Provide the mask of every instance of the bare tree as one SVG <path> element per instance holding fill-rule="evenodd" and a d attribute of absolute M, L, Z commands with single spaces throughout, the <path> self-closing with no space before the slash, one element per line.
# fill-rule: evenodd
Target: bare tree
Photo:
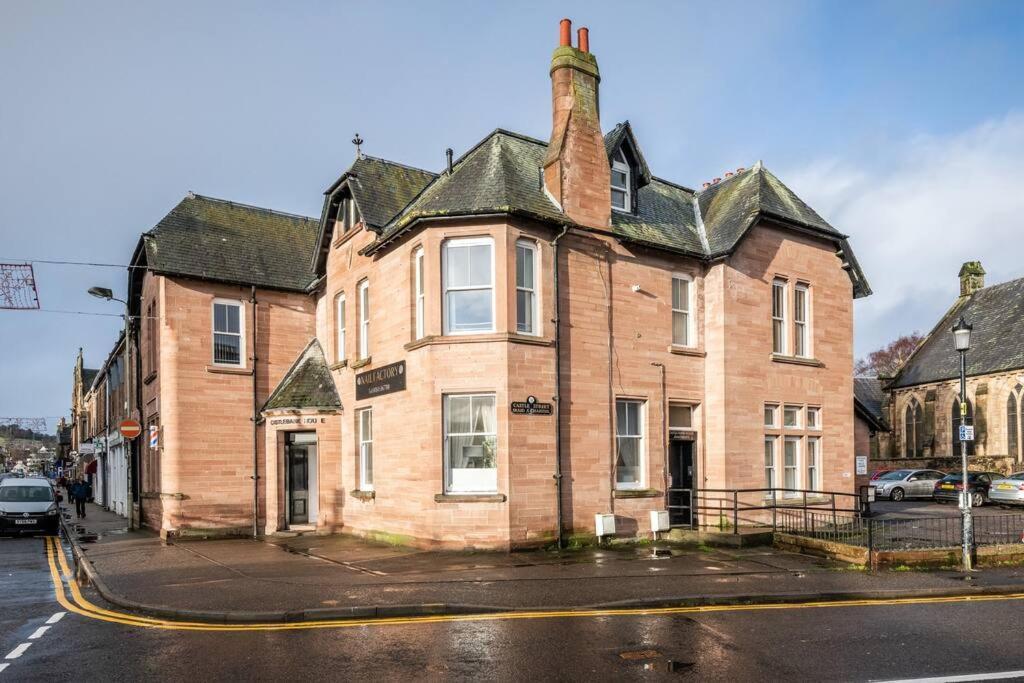
<path fill-rule="evenodd" d="M 896 372 L 908 359 L 925 337 L 916 331 L 907 335 L 901 336 L 887 345 L 870 353 L 865 357 L 858 360 L 854 367 L 854 374 L 860 376 L 867 376 L 890 375 Z"/>

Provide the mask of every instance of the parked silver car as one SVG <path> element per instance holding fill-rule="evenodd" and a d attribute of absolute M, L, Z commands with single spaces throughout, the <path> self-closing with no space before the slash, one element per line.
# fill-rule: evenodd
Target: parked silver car
<path fill-rule="evenodd" d="M 994 503 L 1006 505 L 1009 504 L 1024 505 L 1024 472 L 1016 472 L 1004 478 L 995 479 L 992 483 L 989 490 L 989 500 Z"/>
<path fill-rule="evenodd" d="M 945 477 L 945 473 L 936 470 L 898 469 L 887 473 L 870 483 L 875 489 L 877 497 L 886 497 L 894 501 L 901 501 L 909 497 L 931 497 L 937 481 Z"/>

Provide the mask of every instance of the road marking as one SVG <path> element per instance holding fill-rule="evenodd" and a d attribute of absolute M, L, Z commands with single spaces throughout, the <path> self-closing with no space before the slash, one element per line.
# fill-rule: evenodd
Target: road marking
<path fill-rule="evenodd" d="M 13 650 L 5 656 L 5 659 L 15 659 L 20 657 L 33 643 L 21 643 Z"/>
<path fill-rule="evenodd" d="M 286 623 L 221 624 L 157 619 L 108 610 L 95 605 L 85 598 L 69 571 L 65 570 L 74 603 L 67 598 L 55 559 L 55 554 L 63 567 L 67 566 L 60 543 L 55 538 L 47 547 L 47 556 L 56 599 L 67 611 L 96 620 L 136 627 L 176 630 L 236 632 L 243 631 L 275 631 L 350 628 L 354 627 L 429 624 L 435 623 L 606 617 L 629 616 L 651 616 L 805 609 L 830 609 L 846 607 L 864 607 L 1006 601 L 1024 601 L 1024 593 L 914 598 L 894 598 L 867 600 L 823 601 L 800 603 L 775 603 L 648 608 L 541 610 L 458 615 L 443 615 L 330 620 Z"/>
<path fill-rule="evenodd" d="M 926 678 L 902 679 L 883 682 L 885 683 L 957 683 L 974 681 L 1016 679 L 1017 678 L 1024 678 L 1024 669 L 1015 671 L 988 673 L 984 673 L 950 676 L 943 676 Z"/>
<path fill-rule="evenodd" d="M 0 672 L 3 672 L 9 665 L 9 663 L 0 663 Z"/>
<path fill-rule="evenodd" d="M 55 624 L 61 620 L 65 616 L 66 612 L 58 612 L 51 616 L 45 623 L 49 625 Z"/>
<path fill-rule="evenodd" d="M 29 637 L 29 640 L 36 640 L 46 633 L 51 627 L 49 626 L 41 626 L 34 631 Z"/>

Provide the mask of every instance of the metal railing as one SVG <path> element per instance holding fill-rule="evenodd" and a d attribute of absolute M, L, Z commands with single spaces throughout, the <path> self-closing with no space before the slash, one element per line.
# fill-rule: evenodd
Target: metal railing
<path fill-rule="evenodd" d="M 811 514 L 827 512 L 837 524 L 841 515 L 859 515 L 862 510 L 861 498 L 858 494 L 800 489 L 772 488 L 752 488 L 748 489 L 669 489 L 668 505 L 670 514 L 677 518 L 683 517 L 688 519 L 690 528 L 711 529 L 739 534 L 741 527 L 775 528 L 778 524 L 779 514 L 798 510 L 805 520 L 809 520 Z"/>

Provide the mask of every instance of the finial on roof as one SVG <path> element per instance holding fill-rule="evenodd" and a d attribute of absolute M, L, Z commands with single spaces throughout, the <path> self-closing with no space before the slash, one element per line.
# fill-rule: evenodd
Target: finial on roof
<path fill-rule="evenodd" d="M 762 170 L 763 168 L 763 162 L 762 160 L 758 160 L 754 165 L 752 168 L 753 171 L 758 172 Z"/>
<path fill-rule="evenodd" d="M 193 190 L 189 190 L 187 193 L 188 198 L 193 199 L 194 199 L 196 195 L 195 194 Z"/>
<path fill-rule="evenodd" d="M 355 145 L 355 156 L 357 160 L 362 158 L 361 146 L 364 141 L 357 132 L 355 135 L 351 142 Z"/>

